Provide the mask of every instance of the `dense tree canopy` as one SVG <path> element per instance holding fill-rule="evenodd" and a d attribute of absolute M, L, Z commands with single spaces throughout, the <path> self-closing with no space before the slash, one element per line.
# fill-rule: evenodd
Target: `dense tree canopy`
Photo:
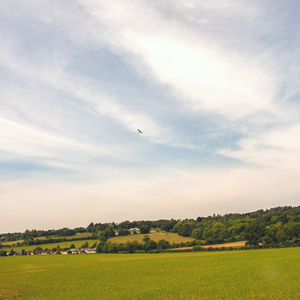
<path fill-rule="evenodd" d="M 204 217 L 199 216 L 195 219 L 173 220 L 175 219 L 168 220 L 162 219 L 154 221 L 126 221 L 119 223 L 95 223 L 91 222 L 86 228 L 80 227 L 72 229 L 66 228 L 55 230 L 27 230 L 23 233 L 20 232 L 0 234 L 1 242 L 5 242 L 23 240 L 18 246 L 27 245 L 39 245 L 45 243 L 63 242 L 66 238 L 58 238 L 60 237 L 69 236 L 68 241 L 79 239 L 75 234 L 84 232 L 91 233 L 87 238 L 85 235 L 84 239 L 93 238 L 98 238 L 104 243 L 118 232 L 120 236 L 130 234 L 129 229 L 138 228 L 141 234 L 148 234 L 150 229 L 154 229 L 177 233 L 182 236 L 195 238 L 201 244 L 212 244 L 247 240 L 249 245 L 255 246 L 260 245 L 282 244 L 294 241 L 300 240 L 300 206 L 296 207 L 285 206 L 241 214 L 235 213 L 222 215 L 215 215 Z M 38 238 L 46 235 L 47 239 L 40 239 Z M 161 243 L 158 247 L 163 248 L 164 244 Z M 112 244 L 110 252 L 115 248 Z M 130 247 L 128 245 L 123 249 Z M 132 251 L 127 249 L 126 251 Z"/>

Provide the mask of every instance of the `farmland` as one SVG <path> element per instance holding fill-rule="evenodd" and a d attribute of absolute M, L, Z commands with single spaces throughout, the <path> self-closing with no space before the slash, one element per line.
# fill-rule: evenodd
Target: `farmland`
<path fill-rule="evenodd" d="M 8 299 L 21 296 L 21 299 L 89 299 L 223 299 L 300 299 L 300 280 L 299 276 L 300 262 L 300 248 L 283 248 L 281 249 L 272 249 L 241 251 L 182 253 L 141 254 L 114 254 L 33 256 L 21 257 L 0 257 L 0 299 Z"/>
<path fill-rule="evenodd" d="M 195 239 L 191 237 L 182 237 L 175 233 L 165 232 L 157 232 L 153 230 L 150 230 L 152 231 L 148 234 L 147 234 L 150 238 L 156 242 L 160 240 L 164 239 L 172 244 L 173 243 L 177 243 L 193 241 Z M 135 240 L 141 243 L 145 235 L 145 234 L 134 234 L 126 236 L 121 236 L 119 237 L 117 236 L 109 239 L 111 242 L 120 244 L 121 243 L 126 243 L 127 241 L 131 241 L 131 242 Z"/>
<path fill-rule="evenodd" d="M 62 249 L 65 248 L 70 248 L 71 244 L 74 244 L 76 249 L 80 247 L 87 242 L 89 243 L 89 246 L 91 246 L 95 243 L 99 241 L 100 240 L 94 239 L 88 239 L 88 240 L 68 241 L 56 243 L 53 243 L 38 245 L 44 249 L 49 248 L 47 249 L 51 249 L 57 246 L 58 244 Z M 32 251 L 37 247 L 39 247 L 36 245 L 27 245 L 29 246 L 13 247 L 5 247 L 0 250 L 11 251 L 9 250 L 14 249 L 14 251 L 19 252 L 23 249 L 26 251 Z"/>
<path fill-rule="evenodd" d="M 77 233 L 76 235 L 70 236 L 52 236 L 52 238 L 59 238 L 63 239 L 63 238 L 67 240 L 71 240 L 75 238 L 76 239 L 82 239 L 82 240 L 87 238 L 92 235 L 91 234 L 87 232 L 83 232 L 85 233 Z M 7 242 L 1 244 L 4 246 L 8 245 L 11 246 L 17 243 L 17 242 L 21 243 L 25 241 L 22 239 L 19 240 L 10 242 Z M 34 240 L 47 240 L 47 237 L 45 236 L 40 236 L 42 237 L 34 238 Z"/>
<path fill-rule="evenodd" d="M 147 234 L 150 238 L 156 242 L 162 239 L 164 239 L 172 244 L 173 243 L 177 243 L 186 242 L 194 240 L 192 237 L 182 237 L 175 233 L 163 232 L 156 232 L 155 230 L 151 230 L 150 234 Z M 46 248 L 51 249 L 59 244 L 60 248 L 68 248 L 71 244 L 75 244 L 75 248 L 78 248 L 85 243 L 88 242 L 90 246 L 99 241 L 98 239 L 84 239 L 86 237 L 86 233 L 81 233 L 74 236 L 75 238 L 82 237 L 83 240 L 73 241 L 66 241 L 57 243 L 45 244 L 39 245 L 44 249 Z M 122 244 L 120 243 L 125 243 L 129 240 L 131 242 L 135 240 L 141 243 L 145 235 L 146 234 L 132 234 L 127 236 L 116 236 L 109 239 L 112 243 Z M 23 248 L 27 251 L 31 251 L 35 249 L 38 245 L 33 245 L 17 247 L 4 247 L 7 245 L 12 245 L 16 242 L 9 242 L 7 243 L 3 243 L 3 250 L 9 251 L 13 249 L 19 253 Z M 65 238 L 64 236 L 60 238 Z M 72 237 L 68 237 L 69 239 Z"/>

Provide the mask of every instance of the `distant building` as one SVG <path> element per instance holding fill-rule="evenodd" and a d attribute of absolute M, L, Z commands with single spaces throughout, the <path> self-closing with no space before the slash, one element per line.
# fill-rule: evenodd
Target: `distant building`
<path fill-rule="evenodd" d="M 95 248 L 91 249 L 84 249 L 84 252 L 87 254 L 92 254 L 96 253 L 96 252 Z"/>

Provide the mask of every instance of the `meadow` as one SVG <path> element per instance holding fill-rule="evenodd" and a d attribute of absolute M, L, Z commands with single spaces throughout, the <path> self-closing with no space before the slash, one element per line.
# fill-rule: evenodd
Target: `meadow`
<path fill-rule="evenodd" d="M 191 237 L 186 237 L 180 236 L 176 233 L 165 232 L 161 231 L 157 232 L 154 230 L 150 230 L 152 231 L 148 234 L 133 234 L 125 236 L 116 236 L 109 239 L 112 243 L 118 243 L 116 244 L 125 243 L 129 240 L 131 242 L 135 240 L 141 243 L 145 235 L 147 235 L 153 240 L 156 242 L 163 239 L 170 242 L 171 244 L 174 243 L 179 243 L 184 242 L 184 243 L 195 240 Z"/>
<path fill-rule="evenodd" d="M 17 252 L 21 252 L 22 249 L 25 249 L 27 251 L 33 251 L 35 248 L 40 247 L 44 249 L 49 248 L 47 249 L 51 249 L 59 245 L 61 249 L 66 248 L 70 248 L 71 244 L 74 244 L 76 249 L 80 247 L 87 242 L 88 242 L 90 247 L 91 246 L 95 243 L 100 241 L 97 239 L 89 239 L 87 240 L 69 241 L 54 243 L 45 244 L 37 245 L 30 245 L 18 247 L 5 247 L 5 244 L 4 246 L 1 250 L 9 251 L 12 249 Z"/>
<path fill-rule="evenodd" d="M 95 243 L 100 241 L 97 239 L 84 239 L 88 233 L 82 233 L 72 236 L 76 238 L 83 238 L 83 240 L 73 241 L 58 242 L 49 244 L 33 245 L 17 247 L 18 246 L 10 247 L 4 247 L 7 245 L 12 245 L 17 243 L 13 242 L 2 243 L 3 247 L 2 250 L 10 251 L 12 248 L 15 251 L 20 252 L 23 248 L 27 251 L 32 251 L 38 246 L 44 249 L 51 249 L 59 245 L 61 249 L 70 247 L 71 244 L 74 244 L 76 249 L 80 247 L 88 241 L 90 247 Z M 173 243 L 178 243 L 192 241 L 195 239 L 191 237 L 184 237 L 180 236 L 176 233 L 162 232 L 156 232 L 155 230 L 151 230 L 150 234 L 147 234 L 150 238 L 156 242 L 162 239 L 164 239 L 172 244 Z M 112 243 L 118 243 L 116 244 L 125 243 L 128 241 L 132 242 L 135 240 L 141 243 L 143 239 L 146 234 L 133 234 L 125 236 L 116 236 L 109 239 Z M 61 238 L 71 239 L 72 237 L 60 237 Z"/>
<path fill-rule="evenodd" d="M 140 254 L 107 254 L 73 255 L 31 256 L 0 257 L 0 299 L 11 299 L 15 297 L 23 299 L 300 299 L 300 248 L 281 248 L 279 249 L 271 249 L 239 251 L 180 253 Z"/>
<path fill-rule="evenodd" d="M 68 236 L 48 236 L 50 237 L 43 236 L 35 238 L 33 239 L 36 240 L 46 240 L 48 238 L 55 238 L 53 239 L 59 238 L 63 239 L 64 238 L 67 240 L 72 240 L 74 238 L 79 239 L 85 239 L 90 236 L 91 236 L 91 233 L 87 232 L 83 232 L 85 233 L 76 233 L 76 235 Z M 22 239 L 20 240 L 9 242 L 2 242 L 2 245 L 5 247 L 7 245 L 11 246 L 17 243 L 17 242 L 21 243 L 25 241 Z"/>

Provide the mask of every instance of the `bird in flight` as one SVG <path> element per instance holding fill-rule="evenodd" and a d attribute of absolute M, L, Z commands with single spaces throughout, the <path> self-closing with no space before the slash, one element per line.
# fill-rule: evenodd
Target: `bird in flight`
<path fill-rule="evenodd" d="M 142 134 L 144 133 L 139 129 L 138 128 L 138 132 Z"/>

